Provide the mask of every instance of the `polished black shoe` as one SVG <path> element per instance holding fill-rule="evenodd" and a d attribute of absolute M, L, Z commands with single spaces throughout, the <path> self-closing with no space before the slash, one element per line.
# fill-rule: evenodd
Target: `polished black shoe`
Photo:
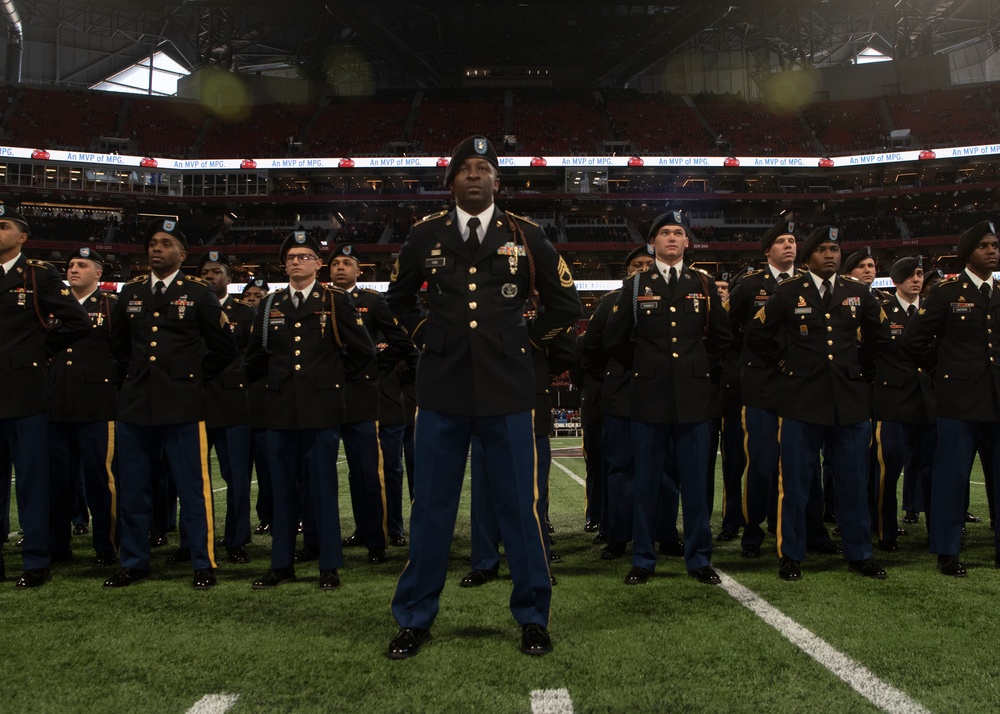
<path fill-rule="evenodd" d="M 157 548 L 166 545 L 168 542 L 166 534 L 154 531 L 149 533 L 149 543 L 151 548 Z"/>
<path fill-rule="evenodd" d="M 191 554 L 189 548 L 178 548 L 174 553 L 167 558 L 167 564 L 178 564 L 191 562 Z"/>
<path fill-rule="evenodd" d="M 672 540 L 664 541 L 660 542 L 659 550 L 660 554 L 669 556 L 684 557 L 684 543 L 680 538 Z"/>
<path fill-rule="evenodd" d="M 705 584 L 716 585 L 721 583 L 721 579 L 715 570 L 710 566 L 704 566 L 695 570 L 689 570 L 688 572 L 689 576 L 696 578 L 699 583 Z"/>
<path fill-rule="evenodd" d="M 908 536 L 909 534 L 908 530 L 904 528 L 900 527 L 896 529 L 897 538 L 899 536 Z"/>
<path fill-rule="evenodd" d="M 754 545 L 741 546 L 741 556 L 748 559 L 756 559 L 761 557 L 761 547 Z"/>
<path fill-rule="evenodd" d="M 461 581 L 460 586 L 465 588 L 474 587 L 478 587 L 498 578 L 498 572 L 499 566 L 488 570 L 473 569 Z"/>
<path fill-rule="evenodd" d="M 825 555 L 837 555 L 842 554 L 842 548 L 836 543 L 832 541 L 825 541 L 825 542 L 814 544 L 807 547 L 807 551 Z"/>
<path fill-rule="evenodd" d="M 320 551 L 319 546 L 306 544 L 302 548 L 296 551 L 294 555 L 294 562 L 310 562 L 318 559 Z"/>
<path fill-rule="evenodd" d="M 584 527 L 584 531 L 588 533 L 594 533 L 598 532 L 600 525 L 598 522 L 587 522 Z"/>
<path fill-rule="evenodd" d="M 72 531 L 72 535 L 76 536 L 85 535 L 89 533 L 89 529 L 87 525 L 78 524 L 73 527 Z"/>
<path fill-rule="evenodd" d="M 614 560 L 623 556 L 626 552 L 627 544 L 623 542 L 608 542 L 602 550 L 600 556 L 601 560 Z"/>
<path fill-rule="evenodd" d="M 262 522 L 255 528 L 254 533 L 257 535 L 263 535 L 271 533 L 271 524 L 266 522 Z"/>
<path fill-rule="evenodd" d="M 251 559 L 248 550 L 243 546 L 239 546 L 237 547 L 227 549 L 227 561 L 236 564 L 242 564 L 249 563 Z"/>
<path fill-rule="evenodd" d="M 893 552 L 898 551 L 899 547 L 897 541 L 883 540 L 878 540 L 878 548 L 883 551 L 888 552 Z"/>
<path fill-rule="evenodd" d="M 143 570 L 139 569 L 122 567 L 114 574 L 105 581 L 103 586 L 106 588 L 118 588 L 125 587 L 148 578 L 150 574 L 150 570 Z"/>
<path fill-rule="evenodd" d="M 59 563 L 71 561 L 74 557 L 71 549 L 67 549 L 63 550 L 50 550 L 50 559 L 51 563 Z"/>
<path fill-rule="evenodd" d="M 546 521 L 547 530 L 549 534 L 555 533 L 555 529 L 553 525 L 550 521 Z"/>
<path fill-rule="evenodd" d="M 371 564 L 383 564 L 387 562 L 386 552 L 384 548 L 369 548 L 368 551 L 367 561 Z"/>
<path fill-rule="evenodd" d="M 839 525 L 834 527 L 832 531 L 832 535 L 836 537 L 841 537 L 842 535 L 842 530 L 840 526 Z"/>
<path fill-rule="evenodd" d="M 653 576 L 653 571 L 636 566 L 634 566 L 625 577 L 624 582 L 628 585 L 632 585 L 645 584 Z"/>
<path fill-rule="evenodd" d="M 969 512 L 966 512 L 965 517 L 965 523 L 978 523 L 982 522 L 982 518 L 974 515 Z"/>
<path fill-rule="evenodd" d="M 332 590 L 340 587 L 341 583 L 338 571 L 337 569 L 330 569 L 326 570 L 321 570 L 319 580 L 318 587 L 322 590 Z"/>
<path fill-rule="evenodd" d="M 51 574 L 48 568 L 34 569 L 25 570 L 15 583 L 15 587 L 22 589 L 39 587 L 47 583 L 51 580 Z"/>
<path fill-rule="evenodd" d="M 963 578 L 967 576 L 967 571 L 964 565 L 959 561 L 958 557 L 938 555 L 937 566 L 940 573 L 947 576 L 959 578 Z"/>
<path fill-rule="evenodd" d="M 802 576 L 799 562 L 787 557 L 779 559 L 779 576 L 782 580 L 791 581 L 798 581 L 802 579 Z"/>
<path fill-rule="evenodd" d="M 522 626 L 522 635 L 520 649 L 522 653 L 530 655 L 543 655 L 552 652 L 552 646 L 550 636 L 544 627 L 538 624 L 531 623 Z"/>
<path fill-rule="evenodd" d="M 995 558 L 995 566 L 996 568 L 1000 568 L 1000 555 L 996 555 Z"/>
<path fill-rule="evenodd" d="M 875 579 L 885 579 L 887 576 L 885 570 L 873 560 L 869 559 L 851 561 L 847 564 L 850 570 L 865 577 Z"/>
<path fill-rule="evenodd" d="M 405 659 L 414 656 L 419 653 L 421 647 L 431 640 L 431 634 L 429 630 L 418 628 L 401 628 L 397 634 L 390 643 L 386 656 L 391 659 Z"/>
<path fill-rule="evenodd" d="M 609 542 L 607 534 L 599 532 L 594 538 L 592 542 L 594 544 L 603 544 Z"/>
<path fill-rule="evenodd" d="M 397 547 L 405 547 L 409 544 L 407 540 L 402 534 L 398 535 L 390 536 L 389 541 L 390 545 Z"/>
<path fill-rule="evenodd" d="M 342 540 L 342 547 L 353 547 L 362 545 L 361 541 L 357 534 L 355 533 L 350 536 Z"/>
<path fill-rule="evenodd" d="M 554 550 L 550 550 L 549 557 L 549 562 L 551 563 L 560 562 L 562 559 L 560 554 Z"/>
<path fill-rule="evenodd" d="M 254 580 L 251 588 L 256 590 L 273 588 L 286 583 L 291 582 L 296 580 L 296 576 L 293 568 L 269 569 L 264 575 Z"/>
<path fill-rule="evenodd" d="M 193 588 L 197 590 L 206 590 L 216 586 L 217 580 L 214 569 L 199 569 L 194 572 L 193 579 Z"/>
<path fill-rule="evenodd" d="M 727 529 L 725 528 L 720 531 L 716 537 L 716 541 L 722 542 L 726 542 L 731 541 L 737 538 L 739 534 L 739 530 Z"/>
<path fill-rule="evenodd" d="M 919 513 L 914 511 L 906 511 L 902 519 L 901 519 L 903 523 L 911 524 L 915 524 L 919 522 Z"/>
<path fill-rule="evenodd" d="M 225 547 L 225 538 L 223 537 L 219 537 L 216 542 L 216 546 L 217 548 L 221 548 Z"/>
<path fill-rule="evenodd" d="M 94 565 L 103 566 L 108 566 L 118 564 L 118 559 L 116 555 L 113 551 L 97 551 L 95 555 Z"/>

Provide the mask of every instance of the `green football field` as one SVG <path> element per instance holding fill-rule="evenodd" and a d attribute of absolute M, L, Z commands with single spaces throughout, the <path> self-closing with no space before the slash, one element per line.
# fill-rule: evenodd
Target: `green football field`
<path fill-rule="evenodd" d="M 725 575 L 723 587 L 702 586 L 687 575 L 680 558 L 661 558 L 655 579 L 643 586 L 624 586 L 629 560 L 602 562 L 592 536 L 583 532 L 583 459 L 557 455 L 551 478 L 551 514 L 558 553 L 551 629 L 555 651 L 536 659 L 518 653 L 519 629 L 507 609 L 511 583 L 503 565 L 500 580 L 474 590 L 457 587 L 469 565 L 468 491 L 459 515 L 448 582 L 430 644 L 413 660 L 389 661 L 383 653 L 396 628 L 388 606 L 406 553 L 392 548 L 388 565 L 367 565 L 364 549 L 348 549 L 339 591 L 319 592 L 315 563 L 300 565 L 298 582 L 262 592 L 250 589 L 252 579 L 267 569 L 268 537 L 255 536 L 249 565 L 220 564 L 218 588 L 200 593 L 190 587 L 190 569 L 165 563 L 178 540 L 154 552 L 152 578 L 120 591 L 100 587 L 111 569 L 92 566 L 89 536 L 74 537 L 77 558 L 54 568 L 52 583 L 38 590 L 16 591 L 10 579 L 0 587 L 1 712 L 417 712 L 923 712 L 994 712 L 1000 709 L 1000 624 L 996 615 L 1000 586 L 979 466 L 973 474 L 972 511 L 985 520 L 969 527 L 965 581 L 942 577 L 926 549 L 924 523 L 912 526 L 898 553 L 875 555 L 888 570 L 889 579 L 876 583 L 849 573 L 840 557 L 810 556 L 799 584 L 779 581 L 775 557 L 744 561 L 737 542 L 716 545 L 714 564 Z M 344 464 L 340 465 L 343 529 L 348 534 L 352 525 Z M 16 576 L 21 564 L 13 541 L 3 547 L 8 573 Z M 216 523 L 224 522 L 224 484 L 216 478 Z M 718 479 L 713 530 L 719 529 L 722 478 Z M 579 447 L 579 439 L 556 439 L 553 447 Z"/>

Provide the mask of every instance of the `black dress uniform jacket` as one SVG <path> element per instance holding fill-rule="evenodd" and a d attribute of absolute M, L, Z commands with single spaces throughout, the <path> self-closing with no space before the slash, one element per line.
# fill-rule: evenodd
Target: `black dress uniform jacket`
<path fill-rule="evenodd" d="M 375 356 L 375 349 L 364 325 L 349 296 L 342 289 L 317 283 L 301 307 L 295 308 L 288 288 L 273 294 L 261 302 L 254 324 L 246 359 L 248 375 L 252 381 L 267 377 L 265 410 L 267 429 L 329 429 L 346 422 L 346 413 L 344 397 L 347 380 L 360 374 Z"/>
<path fill-rule="evenodd" d="M 903 334 L 903 347 L 917 364 L 934 375 L 938 416 L 969 421 L 989 422 L 1000 420 L 1000 302 L 1000 289 L 994 288 L 989 303 L 975 286 L 967 272 L 963 271 L 958 277 L 940 282 L 933 286 L 917 314 L 910 321 Z"/>
<path fill-rule="evenodd" d="M 374 421 L 379 418 L 379 376 L 382 369 L 406 357 L 413 349 L 412 340 L 389 309 L 382 295 L 375 291 L 354 287 L 349 293 L 356 309 L 373 342 L 378 340 L 386 345 L 357 377 L 348 381 L 346 389 L 347 422 L 358 423 Z"/>
<path fill-rule="evenodd" d="M 56 268 L 50 263 L 28 259 L 22 254 L 9 272 L 0 279 L 0 365 L 4 374 L 4 394 L 0 402 L 0 419 L 46 414 L 47 406 L 44 396 L 46 384 L 46 364 L 50 355 L 60 351 L 87 335 L 91 329 L 87 314 L 62 281 Z"/>
<path fill-rule="evenodd" d="M 828 312 L 811 275 L 803 274 L 783 282 L 753 319 L 747 330 L 747 347 L 768 363 L 781 364 L 779 416 L 820 425 L 847 425 L 869 420 L 871 413 L 869 380 L 873 380 L 875 354 L 889 342 L 888 323 L 880 305 L 867 286 L 850 278 L 835 275 L 831 306 Z"/>
<path fill-rule="evenodd" d="M 618 361 L 610 357 L 604 348 L 604 334 L 608 320 L 617 301 L 621 290 L 614 290 L 603 296 L 596 307 L 583 340 L 581 356 L 582 370 L 585 376 L 585 387 L 591 379 L 596 385 L 596 394 L 602 415 L 624 418 L 631 418 L 631 371 Z M 589 394 L 581 394 L 581 400 L 587 399 Z"/>
<path fill-rule="evenodd" d="M 89 316 L 91 328 L 87 336 L 52 357 L 48 377 L 49 384 L 48 395 L 50 420 L 56 422 L 106 422 L 115 420 L 118 391 L 119 369 L 112 354 L 110 330 L 118 295 L 97 290 L 81 303 Z"/>
<path fill-rule="evenodd" d="M 128 373 L 120 394 L 118 420 L 147 427 L 201 421 L 205 418 L 204 397 L 204 382 L 221 372 L 236 357 L 236 348 L 218 299 L 209 283 L 199 278 L 179 273 L 160 297 L 154 297 L 148 273 L 126 283 L 121 292 L 112 319 L 111 334 L 115 358 L 128 364 Z"/>
<path fill-rule="evenodd" d="M 439 214 L 416 224 L 400 252 L 385 300 L 422 350 L 417 373 L 417 402 L 422 408 L 456 416 L 479 417 L 507 415 L 531 410 L 535 402 L 531 347 L 550 341 L 582 315 L 582 306 L 568 267 L 536 224 L 495 208 L 474 259 L 462 238 L 454 212 Z M 537 291 L 541 306 L 530 323 L 523 317 L 532 284 Z M 430 311 L 425 320 L 419 311 L 418 292 L 425 281 Z"/>
<path fill-rule="evenodd" d="M 933 423 L 936 417 L 933 380 L 927 372 L 916 365 L 912 359 L 903 349 L 903 334 L 911 319 L 894 295 L 882 305 L 888 320 L 890 332 L 890 343 L 878 353 L 876 360 L 874 412 L 876 420 L 902 423 L 919 424 Z"/>
<path fill-rule="evenodd" d="M 249 382 L 244 365 L 244 356 L 247 348 L 256 311 L 250 304 L 230 296 L 222 307 L 227 319 L 227 327 L 233 337 L 238 354 L 223 371 L 207 383 L 205 392 L 206 412 L 205 420 L 207 428 L 219 428 L 246 424 L 250 422 L 248 395 Z"/>
<path fill-rule="evenodd" d="M 607 323 L 603 341 L 607 352 L 632 370 L 631 418 L 642 422 L 668 424 L 703 422 L 713 418 L 718 410 L 718 379 L 722 357 L 733 339 L 728 317 L 709 274 L 685 265 L 672 292 L 656 268 L 638 272 L 626 279 Z"/>

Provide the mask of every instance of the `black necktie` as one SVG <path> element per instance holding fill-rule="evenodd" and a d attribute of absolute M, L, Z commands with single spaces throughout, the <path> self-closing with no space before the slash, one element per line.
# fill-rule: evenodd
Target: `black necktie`
<path fill-rule="evenodd" d="M 829 311 L 832 301 L 832 297 L 833 287 L 832 280 L 828 279 L 823 282 L 825 292 L 823 296 L 823 301 L 825 310 Z"/>
<path fill-rule="evenodd" d="M 778 281 L 779 283 L 783 282 L 789 278 L 790 274 L 786 272 L 781 272 L 778 276 Z"/>
<path fill-rule="evenodd" d="M 917 309 L 915 306 L 911 304 L 907 309 L 907 317 L 911 317 L 916 313 Z"/>
<path fill-rule="evenodd" d="M 300 291 L 296 291 L 294 294 L 296 308 L 301 308 L 305 300 L 304 294 Z"/>
<path fill-rule="evenodd" d="M 154 296 L 159 297 L 163 295 L 164 291 L 164 282 L 158 279 L 154 284 L 153 288 L 153 292 Z"/>
<path fill-rule="evenodd" d="M 980 291 L 983 295 L 988 303 L 991 297 L 991 285 L 987 282 L 983 282 L 980 287 Z"/>
<path fill-rule="evenodd" d="M 2 265 L 0 265 L 0 280 L 2 280 L 6 273 L 6 272 Z"/>
<path fill-rule="evenodd" d="M 467 245 L 470 253 L 470 257 L 474 258 L 480 245 L 478 230 L 481 224 L 479 217 L 471 217 L 467 223 L 468 231 Z"/>
<path fill-rule="evenodd" d="M 671 297 L 674 295 L 677 281 L 677 271 L 675 267 L 670 267 L 668 274 L 668 287 L 667 292 Z"/>

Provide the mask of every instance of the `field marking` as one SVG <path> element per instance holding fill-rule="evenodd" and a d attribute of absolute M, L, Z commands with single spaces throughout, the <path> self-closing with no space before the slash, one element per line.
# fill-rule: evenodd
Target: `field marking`
<path fill-rule="evenodd" d="M 550 463 L 560 469 L 568 475 L 574 480 L 581 486 L 586 486 L 585 480 L 582 479 L 569 469 L 561 464 L 554 459 Z M 549 691 L 547 690 L 538 690 L 541 691 Z M 559 691 L 557 690 L 551 690 L 554 691 Z"/>
<path fill-rule="evenodd" d="M 547 689 L 533 690 L 531 693 L 531 700 L 532 714 L 573 714 L 574 710 L 571 698 L 567 689 L 563 688 L 559 689 Z"/>
<path fill-rule="evenodd" d="M 204 696 L 199 700 L 188 710 L 186 714 L 222 714 L 234 706 L 239 698 L 239 694 L 210 694 Z"/>
<path fill-rule="evenodd" d="M 890 714 L 929 714 L 929 710 L 900 690 L 885 682 L 861 664 L 843 653 L 780 611 L 755 593 L 718 570 L 722 587 L 732 597 L 763 620 L 801 650 L 880 709 Z"/>

